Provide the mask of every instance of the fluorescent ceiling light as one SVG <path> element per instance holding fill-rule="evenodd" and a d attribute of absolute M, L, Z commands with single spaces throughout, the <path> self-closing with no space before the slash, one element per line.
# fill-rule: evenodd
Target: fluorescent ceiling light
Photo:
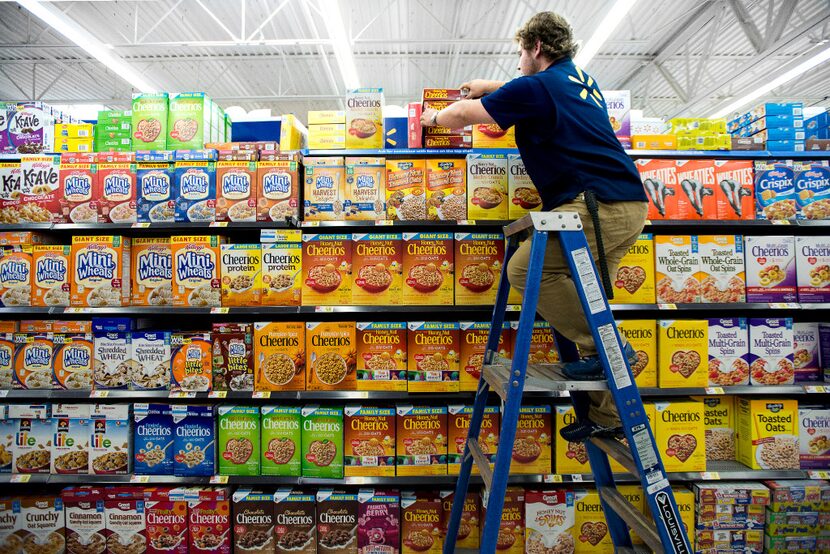
<path fill-rule="evenodd" d="M 347 35 L 338 0 L 322 0 L 320 5 L 321 11 L 325 14 L 323 18 L 334 52 L 341 74 L 347 89 L 353 89 L 360 88 L 360 81 L 355 63 L 352 47 Z"/>
<path fill-rule="evenodd" d="M 61 12 L 53 7 L 38 0 L 17 0 L 19 4 L 68 39 L 87 52 L 140 92 L 153 92 L 159 89 L 149 82 L 120 57 L 110 51 L 111 47 L 101 42 L 76 23 L 68 18 Z"/>
<path fill-rule="evenodd" d="M 830 59 L 830 46 L 789 70 L 746 95 L 736 100 L 709 116 L 709 118 L 718 118 L 723 117 L 737 110 L 743 106 L 759 98 L 767 93 L 799 76 L 813 68 L 825 62 Z"/>
<path fill-rule="evenodd" d="M 622 21 L 625 16 L 631 9 L 638 0 L 616 0 L 591 37 L 579 50 L 574 60 L 575 64 L 584 68 L 596 54 L 609 37 Z"/>

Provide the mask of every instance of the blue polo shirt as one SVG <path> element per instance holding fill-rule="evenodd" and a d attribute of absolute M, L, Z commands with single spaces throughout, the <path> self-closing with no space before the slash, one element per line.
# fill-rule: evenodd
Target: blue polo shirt
<path fill-rule="evenodd" d="M 534 75 L 516 78 L 480 100 L 491 117 L 504 129 L 515 126 L 516 143 L 528 173 L 540 193 L 544 210 L 550 210 L 574 198 L 583 191 L 592 190 L 598 199 L 605 202 L 626 201 L 647 201 L 637 169 L 614 134 L 603 98 L 596 82 L 568 58 L 555 63 L 545 70 Z"/>

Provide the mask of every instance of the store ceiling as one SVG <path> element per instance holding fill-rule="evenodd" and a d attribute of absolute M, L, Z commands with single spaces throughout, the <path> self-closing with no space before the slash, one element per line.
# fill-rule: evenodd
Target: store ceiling
<path fill-rule="evenodd" d="M 276 113 L 296 113 L 304 120 L 307 109 L 338 108 L 345 87 L 327 35 L 323 0 L 124 0 L 52 3 L 163 90 L 174 91 L 205 90 L 224 106 L 239 105 L 247 109 L 270 108 Z M 634 106 L 653 116 L 709 115 L 735 95 L 744 94 L 824 47 L 830 39 L 830 2 L 826 0 L 639 0 L 587 67 L 603 89 L 631 88 Z M 472 77 L 509 79 L 517 75 L 516 45 L 511 41 L 516 29 L 536 11 L 553 10 L 568 16 L 578 39 L 588 40 L 613 0 L 339 0 L 346 30 L 353 43 L 355 60 L 361 85 L 383 87 L 388 103 L 401 104 L 417 98 L 422 87 L 453 87 Z M 55 104 L 100 103 L 115 107 L 126 106 L 132 91 L 126 82 L 13 2 L 0 2 L 0 97 L 7 100 L 36 99 Z M 826 105 L 830 90 L 830 61 L 772 92 L 766 100 L 803 99 L 807 105 Z"/>

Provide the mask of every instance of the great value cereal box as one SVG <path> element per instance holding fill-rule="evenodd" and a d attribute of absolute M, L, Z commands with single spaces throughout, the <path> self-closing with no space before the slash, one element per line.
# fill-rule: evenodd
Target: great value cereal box
<path fill-rule="evenodd" d="M 347 406 L 343 409 L 345 414 L 344 437 L 344 454 L 345 476 L 395 476 L 395 424 L 395 410 L 391 408 L 382 408 L 362 406 Z"/>
<path fill-rule="evenodd" d="M 714 460 L 718 461 L 727 460 L 735 460 L 736 454 L 736 438 L 735 423 L 736 419 L 735 402 L 735 396 L 719 396 L 695 397 L 691 399 L 703 402 L 705 428 L 706 460 Z"/>
<path fill-rule="evenodd" d="M 174 427 L 173 460 L 173 475 L 178 476 L 210 476 L 215 474 L 216 431 L 215 406 L 173 405 L 172 410 Z"/>
<path fill-rule="evenodd" d="M 292 159 L 270 161 L 264 160 L 257 161 L 257 221 L 285 221 L 286 217 L 299 217 L 300 208 L 299 203 L 299 165 L 297 161 Z"/>
<path fill-rule="evenodd" d="M 32 259 L 32 306 L 68 306 L 70 301 L 71 251 L 70 245 L 34 245 Z"/>
<path fill-rule="evenodd" d="M 791 318 L 751 318 L 749 322 L 749 330 L 750 344 L 749 348 L 750 360 L 750 380 L 752 385 L 781 385 L 794 384 L 793 344 L 793 323 Z"/>
<path fill-rule="evenodd" d="M 212 351 L 212 342 L 210 333 L 188 332 L 179 332 L 171 334 L 171 367 L 172 375 L 171 390 L 202 392 L 212 390 L 212 364 L 213 360 Z"/>
<path fill-rule="evenodd" d="M 459 382 L 460 325 L 456 322 L 408 322 L 408 391 L 413 392 L 459 392 Z"/>
<path fill-rule="evenodd" d="M 262 262 L 262 305 L 269 306 L 297 306 L 301 305 L 302 287 L 302 280 L 300 276 L 302 265 L 302 232 L 298 230 L 275 230 L 273 235 L 268 236 L 268 241 L 273 236 L 273 242 L 266 242 L 265 238 L 261 238 Z"/>
<path fill-rule="evenodd" d="M 671 219 L 677 217 L 677 205 L 679 197 L 682 193 L 679 189 L 676 171 L 677 167 L 674 160 L 658 159 L 643 159 L 635 160 L 649 203 L 648 219 L 653 220 Z"/>
<path fill-rule="evenodd" d="M 403 305 L 454 305 L 454 246 L 452 233 L 403 233 Z"/>
<path fill-rule="evenodd" d="M 488 305 L 494 303 L 501 275 L 501 271 L 504 260 L 504 236 L 499 233 L 455 233 L 455 305 Z"/>
<path fill-rule="evenodd" d="M 699 246 L 696 236 L 681 236 L 661 235 L 654 238 L 656 269 L 656 297 L 658 303 L 700 303 L 700 283 L 698 277 L 700 266 Z"/>
<path fill-rule="evenodd" d="M 708 383 L 707 367 L 708 351 L 708 320 L 660 320 L 658 324 L 658 387 L 706 387 Z"/>
<path fill-rule="evenodd" d="M 256 163 L 252 161 L 218 161 L 216 165 L 216 221 L 247 222 L 256 221 L 257 213 L 257 193 L 256 180 L 257 172 Z"/>
<path fill-rule="evenodd" d="M 12 246 L 0 247 L 0 305 L 5 307 L 16 306 L 30 306 L 32 294 L 32 245 Z"/>
<path fill-rule="evenodd" d="M 137 221 L 142 223 L 171 222 L 175 221 L 175 205 L 178 192 L 175 186 L 173 166 L 168 163 L 142 163 L 137 165 Z"/>
<path fill-rule="evenodd" d="M 731 220 L 754 219 L 755 207 L 754 169 L 752 160 L 714 160 L 715 182 L 714 195 L 717 206 L 717 220 Z"/>
<path fill-rule="evenodd" d="M 22 517 L 18 521 L 17 536 L 23 540 L 23 552 L 29 551 L 63 552 L 65 541 L 65 519 L 62 499 L 56 494 L 37 496 L 22 496 L 17 499 L 18 504 L 17 509 Z"/>
<path fill-rule="evenodd" d="M 678 185 L 675 191 L 677 195 L 677 219 L 684 220 L 717 219 L 717 207 L 714 195 L 715 181 L 714 162 L 710 160 L 689 159 L 691 160 L 677 160 L 676 174 Z"/>
<path fill-rule="evenodd" d="M 573 534 L 575 519 L 574 492 L 562 490 L 554 491 L 536 491 L 528 490 L 525 494 L 526 549 L 533 552 L 541 550 L 548 551 L 573 551 L 575 544 Z"/>
<path fill-rule="evenodd" d="M 822 303 L 830 301 L 830 239 L 819 236 L 800 236 L 795 238 L 796 271 L 797 279 L 798 301 L 804 303 Z"/>
<path fill-rule="evenodd" d="M 345 220 L 380 220 L 386 218 L 386 171 L 384 158 L 358 158 L 346 157 L 345 162 L 345 181 L 343 203 L 344 201 Z"/>
<path fill-rule="evenodd" d="M 756 160 L 754 164 L 755 173 L 756 217 L 759 219 L 778 220 L 795 219 L 797 209 L 792 162 L 783 162 Z"/>
<path fill-rule="evenodd" d="M 740 397 L 737 401 L 737 461 L 753 469 L 775 470 L 800 469 L 799 439 L 798 400 L 766 399 L 752 399 Z"/>
<path fill-rule="evenodd" d="M 174 306 L 211 307 L 221 306 L 220 271 L 220 238 L 216 236 L 173 236 L 170 240 L 172 256 L 173 292 L 172 297 Z"/>
<path fill-rule="evenodd" d="M 136 165 L 129 163 L 99 163 L 97 169 L 99 211 L 100 213 L 99 221 L 103 223 L 132 223 L 137 221 L 136 202 Z"/>
<path fill-rule="evenodd" d="M 342 479 L 344 474 L 344 424 L 343 407 L 323 407 L 316 405 L 302 407 L 302 447 L 301 460 L 303 477 L 330 478 Z"/>
<path fill-rule="evenodd" d="M 223 306 L 260 306 L 262 293 L 261 268 L 262 254 L 260 244 L 221 244 L 221 271 L 222 279 L 221 293 Z"/>
<path fill-rule="evenodd" d="M 132 271 L 131 304 L 135 306 L 168 306 L 172 304 L 172 253 L 169 238 L 155 238 L 139 237 L 132 240 Z"/>
<path fill-rule="evenodd" d="M 456 221 L 466 219 L 467 211 L 466 186 L 466 164 L 464 159 L 446 159 L 439 158 L 426 160 L 427 208 L 428 220 L 445 220 Z"/>
<path fill-rule="evenodd" d="M 403 322 L 356 322 L 356 344 L 357 364 L 356 369 L 358 390 L 386 390 L 403 391 L 407 390 L 407 367 L 408 363 L 407 344 L 407 324 Z"/>
<path fill-rule="evenodd" d="M 658 354 L 657 345 L 657 326 L 655 320 L 620 320 L 617 325 L 620 335 L 626 339 L 636 352 L 637 361 L 630 367 L 638 387 L 657 387 L 657 381 Z"/>
<path fill-rule="evenodd" d="M 130 404 L 95 404 L 90 414 L 92 422 L 92 435 L 90 439 L 90 473 L 97 475 L 120 475 L 129 474 L 132 467 L 132 428 L 129 415 L 130 411 Z"/>
<path fill-rule="evenodd" d="M 748 385 L 750 369 L 749 350 L 749 338 L 747 322 L 746 318 L 717 318 L 708 320 L 708 386 L 719 386 Z"/>
<path fill-rule="evenodd" d="M 301 477 L 301 450 L 302 416 L 300 407 L 272 406 L 262 406 L 261 411 L 261 471 L 262 475 L 288 476 Z"/>
<path fill-rule="evenodd" d="M 704 407 L 702 402 L 696 401 L 655 402 L 656 414 L 656 425 L 655 436 L 666 471 L 671 472 L 693 472 L 706 471 L 705 430 Z"/>
<path fill-rule="evenodd" d="M 356 233 L 352 235 L 352 261 L 354 280 L 352 291 L 352 305 L 398 305 L 402 299 L 402 247 L 401 234 L 385 233 L 360 234 Z"/>
<path fill-rule="evenodd" d="M 86 488 L 75 487 L 64 489 L 61 493 L 61 499 L 63 503 L 66 522 L 66 528 L 67 554 L 83 554 L 87 548 L 95 552 L 104 552 L 106 547 L 106 539 L 104 499 L 104 490 L 100 488 Z"/>
<path fill-rule="evenodd" d="M 747 294 L 747 302 L 795 302 L 797 298 L 796 261 L 796 252 L 794 236 L 745 236 L 745 251 Z"/>
<path fill-rule="evenodd" d="M 260 458 L 257 454 L 260 450 L 260 411 L 258 407 L 246 406 L 233 406 L 226 405 L 217 407 L 217 449 L 218 471 L 220 475 L 260 475 Z"/>
<path fill-rule="evenodd" d="M 65 163 L 61 162 L 59 176 L 59 181 L 62 192 L 60 202 L 60 221 L 68 223 L 97 223 L 99 219 L 99 210 L 97 165 L 91 161 L 87 163 Z"/>
<path fill-rule="evenodd" d="M 135 363 L 131 356 L 131 333 L 127 331 L 111 331 L 95 330 L 94 335 L 94 360 L 93 367 L 94 389 L 126 389 L 130 381 L 130 376 Z"/>
<path fill-rule="evenodd" d="M 698 235 L 699 270 L 701 302 L 706 303 L 733 303 L 746 301 L 746 284 L 744 262 L 743 238 L 739 235 Z"/>
<path fill-rule="evenodd" d="M 132 354 L 130 378 L 130 390 L 151 390 L 168 389 L 171 382 L 171 333 L 167 331 L 133 331 L 131 335 L 131 350 Z"/>
<path fill-rule="evenodd" d="M 355 322 L 351 321 L 344 322 L 306 322 L 306 351 L 309 364 L 306 370 L 306 390 L 354 390 L 356 386 L 356 345 Z"/>
<path fill-rule="evenodd" d="M 827 161 L 819 162 L 794 161 L 793 165 L 795 190 L 796 194 L 797 215 L 798 219 L 819 220 L 828 219 L 830 215 L 830 168 Z"/>
<path fill-rule="evenodd" d="M 814 322 L 793 322 L 793 360 L 795 375 L 795 382 L 821 381 L 821 370 L 819 356 L 819 324 Z"/>
<path fill-rule="evenodd" d="M 306 386 L 305 372 L 306 356 L 305 325 L 301 322 L 255 322 L 254 327 L 254 346 L 255 390 L 260 391 L 293 390 L 305 390 Z"/>
<path fill-rule="evenodd" d="M 344 157 L 310 157 L 304 159 L 304 219 L 308 221 L 315 220 L 344 220 L 345 180 L 345 172 Z"/>
<path fill-rule="evenodd" d="M 347 91 L 345 105 L 347 133 L 346 138 L 346 149 L 382 149 L 384 140 L 383 131 L 383 118 L 382 111 L 384 103 L 383 88 L 361 88 Z"/>
<path fill-rule="evenodd" d="M 99 307 L 114 306 L 118 307 L 129 304 L 130 294 L 131 239 L 120 236 L 76 236 L 72 238 L 71 259 L 72 271 L 70 305 L 75 306 L 84 306 Z"/>
<path fill-rule="evenodd" d="M 52 333 L 29 334 L 23 333 L 14 333 L 13 338 L 15 348 L 14 359 L 14 389 L 52 389 L 54 385 L 52 371 L 54 356 L 54 346 Z"/>
<path fill-rule="evenodd" d="M 398 476 L 447 475 L 448 412 L 446 406 L 420 407 L 409 405 L 397 405 L 396 410 L 396 463 Z"/>
<path fill-rule="evenodd" d="M 105 525 L 107 537 L 106 542 L 110 546 L 106 552 L 128 552 L 132 548 L 139 551 L 146 550 L 146 535 L 145 502 L 142 490 L 126 487 L 114 487 L 105 489 L 104 509 L 105 513 Z"/>
<path fill-rule="evenodd" d="M 830 410 L 818 407 L 799 407 L 799 424 L 800 464 L 803 469 L 826 468 L 830 462 Z"/>
<path fill-rule="evenodd" d="M 302 261 L 302 300 L 304 305 L 347 305 L 351 302 L 353 281 L 352 262 L 352 234 L 303 234 Z"/>
<path fill-rule="evenodd" d="M 448 474 L 453 475 L 458 475 L 460 471 L 471 419 L 473 411 L 473 406 L 461 405 L 448 405 Z M 495 406 L 486 406 L 478 440 L 479 446 L 487 459 L 492 470 L 495 458 L 498 447 L 500 431 L 500 425 L 499 408 Z M 473 463 L 472 468 L 473 474 L 479 474 L 478 464 Z"/>
<path fill-rule="evenodd" d="M 94 341 L 92 333 L 78 334 L 71 334 L 55 333 L 53 337 L 53 381 L 56 388 L 68 390 L 91 390 L 93 386 Z"/>
<path fill-rule="evenodd" d="M 510 202 L 508 208 L 508 218 L 512 220 L 521 218 L 528 213 L 534 211 L 541 211 L 542 207 L 542 199 L 535 186 L 528 174 L 520 155 L 516 154 L 508 154 L 508 186 Z"/>
<path fill-rule="evenodd" d="M 506 220 L 509 214 L 508 189 L 508 161 L 506 155 L 498 154 L 467 154 L 467 218 L 474 220 Z"/>
<path fill-rule="evenodd" d="M 629 249 L 620 261 L 614 281 L 613 297 L 608 301 L 613 304 L 652 304 L 656 302 L 655 289 L 655 273 L 654 238 L 652 234 L 641 234 L 636 241 Z"/>
<path fill-rule="evenodd" d="M 175 222 L 215 222 L 216 208 L 216 173 L 215 162 L 209 161 L 175 161 L 174 187 L 178 192 L 175 205 Z"/>
<path fill-rule="evenodd" d="M 421 159 L 400 160 L 386 159 L 386 197 L 387 219 L 393 220 L 410 221 L 427 220 L 426 196 L 425 192 L 426 182 L 426 168 L 425 161 Z"/>

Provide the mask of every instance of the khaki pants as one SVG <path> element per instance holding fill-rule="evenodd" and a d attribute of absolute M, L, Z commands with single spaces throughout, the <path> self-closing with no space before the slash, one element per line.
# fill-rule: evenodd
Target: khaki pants
<path fill-rule="evenodd" d="M 558 240 L 552 235 L 548 243 L 539 290 L 538 313 L 560 333 L 577 345 L 582 356 L 595 355 L 597 351 L 565 259 Z M 601 230 L 609 273 L 613 279 L 621 259 L 642 231 L 646 220 L 648 207 L 646 202 L 634 202 L 598 203 Z M 592 392 L 589 416 L 594 423 L 609 426 L 617 426 L 621 423 L 613 400 L 609 392 Z M 531 240 L 521 244 L 508 264 L 508 277 L 512 286 L 523 292 L 529 263 Z M 577 212 L 582 220 L 585 235 L 596 263 L 597 251 L 594 227 L 582 195 L 554 210 Z"/>

